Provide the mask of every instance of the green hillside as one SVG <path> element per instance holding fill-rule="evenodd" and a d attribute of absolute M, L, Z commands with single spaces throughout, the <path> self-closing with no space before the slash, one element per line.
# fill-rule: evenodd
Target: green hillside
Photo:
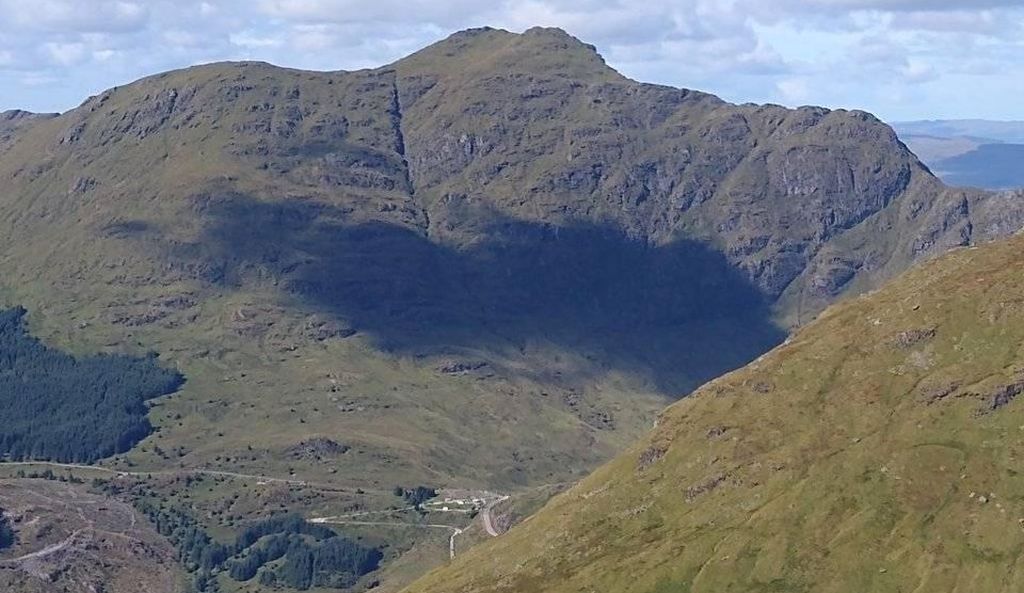
<path fill-rule="evenodd" d="M 509 533 L 474 550 L 407 589 L 411 593 L 613 591 L 625 593 L 805 591 L 841 593 L 862 591 L 1011 592 L 1024 587 L 1024 483 L 1018 462 L 1024 445 L 1024 410 L 1017 398 L 1024 388 L 1024 240 L 1019 238 L 981 248 L 960 250 L 912 270 L 875 293 L 834 306 L 782 345 L 744 368 L 713 381 L 666 411 L 650 435 Z"/>

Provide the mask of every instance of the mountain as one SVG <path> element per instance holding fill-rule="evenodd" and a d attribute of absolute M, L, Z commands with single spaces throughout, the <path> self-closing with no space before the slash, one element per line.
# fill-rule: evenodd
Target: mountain
<path fill-rule="evenodd" d="M 1024 155 L 1024 122 L 1004 122 L 980 120 L 939 120 L 895 123 L 894 127 L 902 140 L 944 181 L 955 186 L 976 187 L 996 190 L 1020 188 L 1024 187 L 1024 177 L 1018 165 Z"/>
<path fill-rule="evenodd" d="M 186 377 L 180 391 L 150 403 L 151 436 L 105 465 L 148 486 L 117 486 L 182 508 L 225 539 L 245 521 L 285 508 L 322 517 L 394 510 L 394 488 L 443 487 L 517 493 L 578 479 L 643 434 L 663 407 L 706 381 L 755 359 L 840 296 L 869 290 L 913 264 L 947 250 L 1014 233 L 1024 224 L 1024 204 L 1018 195 L 946 188 L 901 144 L 891 129 L 866 112 L 729 104 L 705 93 L 632 82 L 608 67 L 595 49 L 556 29 L 532 29 L 521 34 L 480 28 L 459 33 L 387 67 L 353 72 L 304 72 L 258 63 L 211 64 L 157 75 L 99 94 L 59 117 L 27 118 L 0 157 L 0 301 L 28 308 L 29 329 L 49 346 L 74 355 L 154 353 Z M 411 536 L 377 530 L 366 536 L 389 550 L 384 561 L 421 563 L 393 570 L 398 581 L 448 556 L 447 542 L 424 536 L 428 553 Z M 196 476 L 220 480 L 207 488 Z"/>
<path fill-rule="evenodd" d="M 1018 470 L 1024 426 L 1024 324 L 1024 237 L 958 251 L 921 265 L 873 293 L 831 307 L 779 347 L 744 368 L 714 380 L 666 411 L 651 434 L 510 532 L 471 551 L 408 589 L 409 593 L 462 593 L 604 591 L 647 593 L 674 591 L 817 591 L 839 593 L 862 591 L 1019 591 L 1024 583 L 1021 555 L 1024 544 L 1024 483 Z"/>

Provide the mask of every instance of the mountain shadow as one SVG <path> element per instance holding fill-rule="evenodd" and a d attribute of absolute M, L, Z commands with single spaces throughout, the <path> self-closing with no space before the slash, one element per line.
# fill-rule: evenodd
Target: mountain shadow
<path fill-rule="evenodd" d="M 785 334 L 771 321 L 769 308 L 761 293 L 719 253 L 701 243 L 685 240 L 658 246 L 635 240 L 610 227 L 582 224 L 562 227 L 495 218 L 472 246 L 459 248 L 431 241 L 419 228 L 384 222 L 348 223 L 342 210 L 307 200 L 264 202 L 236 193 L 207 201 L 202 207 L 211 222 L 191 257 L 207 258 L 203 266 L 217 283 L 229 286 L 268 277 L 319 312 L 331 315 L 374 337 L 381 349 L 404 354 L 426 355 L 469 349 L 508 353 L 525 349 L 530 342 L 548 341 L 589 358 L 599 368 L 640 374 L 671 394 L 681 394 L 705 381 L 748 362 L 780 342 Z"/>

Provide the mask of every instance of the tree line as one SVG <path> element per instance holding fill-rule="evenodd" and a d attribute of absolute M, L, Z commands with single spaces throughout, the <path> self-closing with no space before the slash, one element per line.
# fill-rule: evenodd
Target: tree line
<path fill-rule="evenodd" d="M 214 541 L 191 516 L 177 509 L 140 501 L 136 506 L 176 548 L 180 562 L 193 576 L 193 590 L 199 593 L 220 593 L 216 575 L 225 571 L 234 581 L 245 582 L 258 577 L 261 584 L 307 590 L 313 587 L 346 588 L 353 586 L 360 577 L 377 569 L 384 555 L 380 551 L 339 535 L 326 526 L 313 524 L 294 514 L 268 518 L 251 524 L 238 533 L 232 545 Z"/>
<path fill-rule="evenodd" d="M 181 374 L 158 364 L 154 356 L 143 358 L 115 355 L 101 355 L 78 358 L 45 345 L 29 334 L 25 325 L 25 308 L 0 310 L 0 454 L 16 460 L 48 460 L 73 463 L 91 463 L 99 459 L 126 452 L 154 430 L 147 418 L 146 401 L 178 390 L 185 379 Z"/>
<path fill-rule="evenodd" d="M 401 486 L 396 486 L 393 492 L 396 496 L 401 497 L 409 504 L 419 509 L 425 502 L 436 497 L 437 493 L 436 489 L 424 486 L 417 486 L 414 488 L 405 488 Z"/>

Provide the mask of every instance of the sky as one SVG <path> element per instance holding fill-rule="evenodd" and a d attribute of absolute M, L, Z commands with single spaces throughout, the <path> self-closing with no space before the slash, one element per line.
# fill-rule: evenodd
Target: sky
<path fill-rule="evenodd" d="M 205 0 L 0 0 L 0 110 L 65 111 L 81 103 L 86 97 L 146 75 L 200 63 L 225 60 L 261 60 L 285 66 L 319 70 L 345 70 L 384 65 L 459 30 L 486 25 L 518 31 L 537 25 L 558 26 L 598 48 L 609 64 L 633 79 L 712 92 L 732 101 L 867 109 L 888 120 L 971 118 L 1024 120 L 1024 0 Z"/>

